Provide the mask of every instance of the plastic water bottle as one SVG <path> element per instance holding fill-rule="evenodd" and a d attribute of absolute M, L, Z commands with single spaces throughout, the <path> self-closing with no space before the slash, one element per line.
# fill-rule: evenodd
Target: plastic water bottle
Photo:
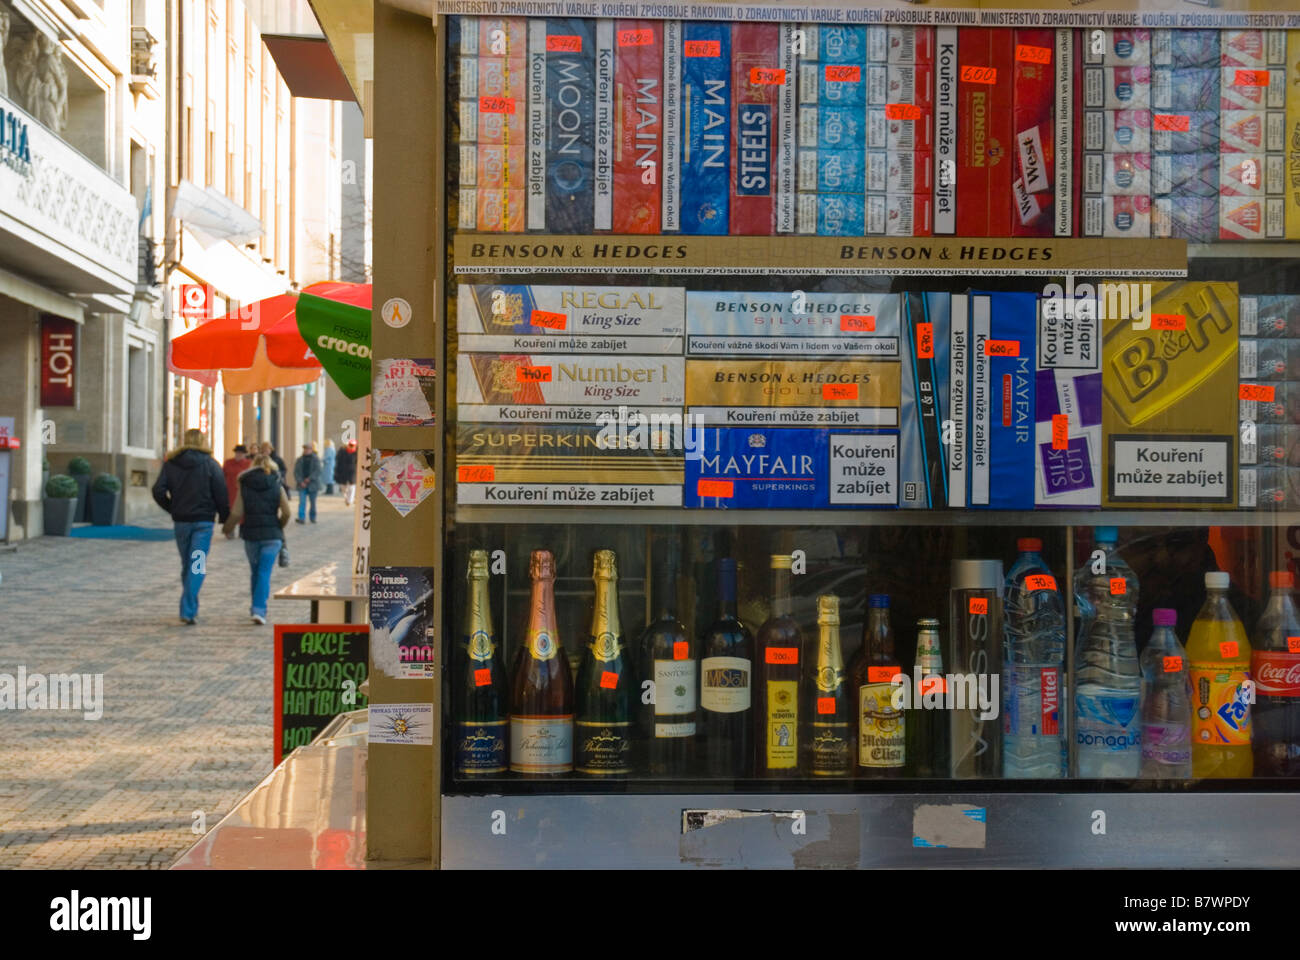
<path fill-rule="evenodd" d="M 1142 777 L 1154 779 L 1186 779 L 1191 777 L 1191 688 L 1187 656 L 1175 633 L 1176 610 L 1158 607 L 1153 613 L 1154 632 L 1140 659 L 1142 675 L 1141 719 Z"/>
<path fill-rule="evenodd" d="M 1074 586 L 1081 622 L 1077 643 L 1076 674 L 1072 730 L 1076 748 L 1075 769 L 1079 778 L 1138 778 L 1141 765 L 1139 700 L 1142 685 L 1134 634 L 1134 623 L 1138 597 L 1138 580 L 1117 552 L 1117 530 L 1113 527 L 1100 527 L 1095 530 L 1096 544 L 1103 557 L 1088 560 L 1077 572 Z"/>
<path fill-rule="evenodd" d="M 1042 544 L 1039 538 L 1022 538 L 1017 541 L 1019 557 L 1008 572 L 1004 586 L 1002 707 L 1003 719 L 1002 771 L 1005 778 L 1063 778 L 1066 754 L 1060 719 L 1065 642 L 1065 619 L 1064 604 L 1055 579 L 1041 555 Z"/>

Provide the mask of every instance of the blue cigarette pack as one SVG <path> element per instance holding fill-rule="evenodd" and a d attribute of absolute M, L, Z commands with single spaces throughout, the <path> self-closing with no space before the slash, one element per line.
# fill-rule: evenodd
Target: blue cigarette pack
<path fill-rule="evenodd" d="M 1183 111 L 1178 115 L 1187 117 L 1186 129 L 1153 129 L 1151 136 L 1152 150 L 1161 153 L 1211 153 L 1219 151 L 1219 137 L 1220 129 L 1219 112 L 1214 110 L 1206 111 Z"/>
<path fill-rule="evenodd" d="M 823 236 L 863 236 L 865 232 L 866 209 L 864 195 L 827 193 L 821 194 L 801 193 L 798 198 L 798 208 L 797 217 L 800 233 L 813 233 Z"/>
<path fill-rule="evenodd" d="M 594 20 L 574 19 L 547 19 L 545 26 L 546 109 L 545 228 L 551 233 L 588 234 L 594 231 L 595 133 L 595 41 Z"/>
<path fill-rule="evenodd" d="M 900 456 L 899 461 L 900 507 L 941 509 L 948 507 L 948 446 L 944 442 L 944 422 L 949 416 L 949 385 L 948 380 L 951 294 L 939 292 L 904 294 L 904 329 L 906 344 L 902 362 L 900 390 Z"/>
<path fill-rule="evenodd" d="M 1168 237 L 1185 239 L 1194 242 L 1212 242 L 1218 238 L 1219 201 L 1217 197 L 1185 195 L 1159 196 L 1153 199 L 1151 221 L 1151 235 L 1155 237 Z"/>
<path fill-rule="evenodd" d="M 799 155 L 798 176 L 799 189 L 826 194 L 834 193 L 863 194 L 866 188 L 866 168 L 864 154 L 859 150 L 818 149 L 801 151 Z"/>
<path fill-rule="evenodd" d="M 1153 196 L 1171 195 L 1203 197 L 1219 197 L 1219 155 L 1212 153 L 1194 154 L 1157 154 L 1152 159 L 1151 182 Z"/>
<path fill-rule="evenodd" d="M 1179 67 L 1218 67 L 1220 63 L 1219 31 L 1212 29 L 1159 29 L 1152 32 L 1152 63 L 1156 65 Z"/>
<path fill-rule="evenodd" d="M 970 507 L 979 508 L 1023 510 L 1033 509 L 1035 498 L 1035 367 L 1037 324 L 1037 296 L 1029 293 L 971 293 L 972 375 L 970 399 Z"/>
<path fill-rule="evenodd" d="M 683 26 L 683 81 L 681 103 L 683 133 L 682 148 L 681 233 L 686 234 L 725 235 L 729 232 L 730 154 L 731 148 L 731 104 L 730 27 L 722 23 L 688 22 Z"/>
<path fill-rule="evenodd" d="M 1153 70 L 1152 85 L 1152 106 L 1154 110 L 1190 111 L 1218 110 L 1220 95 L 1220 68 L 1178 67 L 1158 67 Z"/>

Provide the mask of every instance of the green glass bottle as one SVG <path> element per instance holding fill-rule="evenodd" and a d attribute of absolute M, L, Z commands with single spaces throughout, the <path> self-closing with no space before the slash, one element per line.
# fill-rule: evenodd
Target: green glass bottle
<path fill-rule="evenodd" d="M 839 597 L 828 594 L 818 596 L 817 603 L 819 635 L 816 660 L 813 671 L 807 674 L 806 709 L 809 713 L 806 768 L 813 777 L 849 777 L 852 772 L 852 754 L 854 714 L 850 683 L 844 667 L 840 635 Z"/>
<path fill-rule="evenodd" d="M 457 675 L 456 744 L 456 774 L 463 777 L 505 774 L 507 767 L 507 694 L 505 674 L 497 637 L 494 632 L 489 601 L 489 568 L 487 551 L 479 549 L 470 551 L 467 575 L 468 593 Z"/>
<path fill-rule="evenodd" d="M 580 774 L 593 777 L 621 777 L 631 772 L 632 744 L 631 694 L 634 677 L 628 662 L 629 654 L 624 640 L 618 606 L 616 557 L 613 550 L 601 550 L 596 553 L 594 563 L 595 603 L 590 636 L 579 668 L 576 687 L 575 770 Z"/>

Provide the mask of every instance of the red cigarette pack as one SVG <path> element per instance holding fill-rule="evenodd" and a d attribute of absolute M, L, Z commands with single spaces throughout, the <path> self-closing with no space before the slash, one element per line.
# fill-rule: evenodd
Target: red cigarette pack
<path fill-rule="evenodd" d="M 1051 29 L 1014 29 L 1013 108 L 1015 147 L 1012 158 L 1013 170 L 1011 236 L 1052 236 L 1054 232 L 1054 138 L 1056 130 L 1053 120 L 1055 42 L 1055 31 Z"/>
<path fill-rule="evenodd" d="M 621 234 L 657 234 L 660 228 L 662 148 L 663 60 L 664 55 L 662 22 L 647 20 L 618 20 L 615 26 L 615 121 L 617 126 L 614 148 L 612 231 Z"/>
<path fill-rule="evenodd" d="M 732 25 L 732 117 L 730 231 L 731 235 L 771 235 L 774 231 L 775 165 L 779 94 L 783 84 L 795 82 L 781 67 L 779 27 L 776 23 L 737 23 Z"/>
<path fill-rule="evenodd" d="M 958 36 L 958 153 L 956 219 L 958 236 L 1007 237 L 1011 231 L 1013 167 L 1014 163 L 1013 102 L 1014 39 L 1012 30 L 996 28 L 962 28 Z"/>

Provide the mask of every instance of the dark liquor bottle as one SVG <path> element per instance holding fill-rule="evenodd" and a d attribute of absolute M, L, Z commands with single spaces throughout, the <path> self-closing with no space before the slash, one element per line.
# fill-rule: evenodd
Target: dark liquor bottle
<path fill-rule="evenodd" d="M 893 705 L 893 677 L 903 672 L 894 652 L 894 637 L 889 620 L 889 595 L 870 595 L 869 618 L 863 641 L 850 670 L 858 728 L 858 748 L 857 775 L 861 777 L 901 777 L 905 761 L 905 740 L 904 713 Z"/>
<path fill-rule="evenodd" d="M 641 661 L 647 668 L 646 677 L 653 692 L 653 703 L 646 705 L 646 738 L 649 774 L 658 777 L 685 777 L 692 771 L 696 728 L 697 666 L 694 647 L 678 617 L 677 582 L 679 567 L 678 544 L 675 538 L 656 541 L 653 552 L 651 598 L 658 615 L 646 630 L 641 642 Z"/>
<path fill-rule="evenodd" d="M 849 777 L 852 772 L 852 752 L 854 717 L 850 687 L 844 667 L 840 634 L 839 598 L 834 595 L 822 595 L 817 598 L 819 638 L 814 672 L 808 674 L 806 702 L 809 715 L 807 745 L 808 759 L 807 768 L 811 775 L 819 777 Z"/>
<path fill-rule="evenodd" d="M 573 771 L 573 686 L 568 659 L 564 653 L 557 633 L 554 600 L 555 561 L 549 550 L 533 551 L 530 562 L 530 575 L 533 581 L 529 618 L 524 648 L 517 660 L 511 690 L 510 743 L 511 771 L 529 777 L 559 776 Z"/>
<path fill-rule="evenodd" d="M 905 730 L 907 762 L 914 777 L 945 778 L 949 776 L 948 717 L 945 709 L 945 685 L 939 630 L 940 622 L 936 619 L 923 618 L 917 621 L 918 638 L 913 676 L 920 679 L 916 683 L 909 678 L 911 707 L 906 713 Z"/>
<path fill-rule="evenodd" d="M 707 776 L 724 777 L 745 777 L 750 774 L 752 757 L 752 716 L 751 685 L 753 666 L 754 640 L 748 629 L 737 617 L 737 577 L 735 559 L 723 558 L 718 561 L 718 618 L 704 633 L 701 643 L 701 679 L 700 710 L 704 755 L 704 771 Z"/>
<path fill-rule="evenodd" d="M 593 567 L 595 598 L 591 630 L 578 673 L 576 686 L 577 712 L 575 723 L 576 754 L 575 769 L 579 774 L 596 777 L 619 777 L 631 773 L 632 741 L 631 690 L 634 678 L 629 666 L 618 608 L 616 555 L 612 550 L 596 551 Z"/>
<path fill-rule="evenodd" d="M 468 590 L 457 675 L 457 687 L 455 772 L 457 776 L 468 777 L 501 774 L 507 770 L 507 722 L 506 715 L 507 693 L 505 675 L 497 639 L 493 629 L 488 590 L 489 580 L 488 553 L 484 550 L 471 550 L 467 574 Z"/>
<path fill-rule="evenodd" d="M 756 756 L 756 775 L 767 777 L 789 777 L 797 775 L 799 759 L 799 695 L 802 643 L 800 631 L 792 616 L 791 585 L 792 556 L 772 554 L 770 562 L 772 577 L 772 614 L 758 631 L 755 694 L 755 712 L 758 729 Z"/>

